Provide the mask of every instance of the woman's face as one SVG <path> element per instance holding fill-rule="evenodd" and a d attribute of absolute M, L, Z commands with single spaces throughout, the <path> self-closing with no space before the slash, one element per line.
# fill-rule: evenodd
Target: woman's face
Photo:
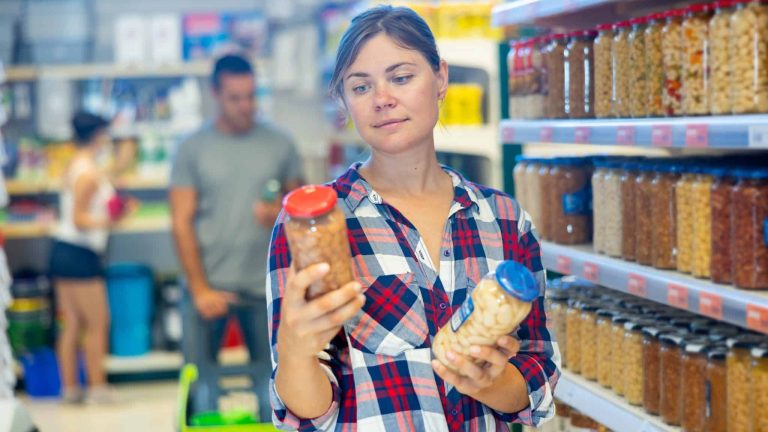
<path fill-rule="evenodd" d="M 390 154 L 396 154 L 427 143 L 431 144 L 433 131 L 438 119 L 439 101 L 443 99 L 448 85 L 447 65 L 443 61 L 437 73 L 432 69 L 423 55 L 418 51 L 402 47 L 384 33 L 379 33 L 363 45 L 357 57 L 344 74 L 343 78 L 344 100 L 351 117 L 362 138 L 375 150 Z"/>

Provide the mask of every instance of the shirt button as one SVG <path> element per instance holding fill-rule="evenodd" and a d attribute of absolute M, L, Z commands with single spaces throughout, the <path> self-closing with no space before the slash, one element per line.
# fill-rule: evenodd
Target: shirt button
<path fill-rule="evenodd" d="M 446 303 L 441 303 L 440 302 L 439 307 L 441 310 L 446 310 L 447 306 Z"/>
<path fill-rule="evenodd" d="M 451 412 L 452 415 L 456 416 L 458 413 L 459 412 L 455 409 L 454 408 Z"/>
<path fill-rule="evenodd" d="M 449 250 L 445 250 L 443 253 L 444 257 L 448 257 L 450 256 L 450 252 Z"/>

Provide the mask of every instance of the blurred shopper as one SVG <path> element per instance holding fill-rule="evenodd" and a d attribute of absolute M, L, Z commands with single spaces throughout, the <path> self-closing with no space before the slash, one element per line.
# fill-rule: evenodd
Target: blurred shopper
<path fill-rule="evenodd" d="M 174 237 L 178 254 L 186 279 L 186 298 L 182 305 L 184 361 L 198 365 L 200 378 L 192 396 L 193 412 L 216 410 L 218 397 L 218 378 L 213 371 L 227 321 L 231 317 L 238 320 L 252 361 L 257 365 L 256 377 L 261 418 L 268 421 L 270 417 L 268 382 L 270 375 L 269 345 L 267 330 L 265 280 L 267 253 L 271 229 L 280 210 L 280 194 L 269 188 L 278 182 L 283 192 L 300 186 L 301 160 L 292 139 L 270 126 L 256 122 L 255 79 L 253 68 L 245 58 L 228 54 L 216 61 L 212 77 L 213 95 L 218 105 L 218 113 L 214 120 L 184 142 L 177 153 L 172 170 L 170 197 Z"/>

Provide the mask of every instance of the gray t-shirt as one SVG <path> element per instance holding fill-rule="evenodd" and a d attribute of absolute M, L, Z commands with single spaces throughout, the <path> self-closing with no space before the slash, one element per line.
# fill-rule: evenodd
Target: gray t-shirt
<path fill-rule="evenodd" d="M 174 160 L 171 177 L 171 187 L 192 187 L 197 191 L 198 200 L 195 227 L 205 272 L 209 283 L 214 288 L 262 297 L 266 295 L 264 286 L 267 255 L 271 231 L 257 224 L 254 219 L 253 205 L 260 200 L 265 185 L 271 178 L 284 182 L 302 178 L 301 160 L 293 142 L 288 136 L 270 126 L 260 124 L 247 134 L 234 136 L 221 133 L 212 124 L 208 124 L 181 144 Z"/>

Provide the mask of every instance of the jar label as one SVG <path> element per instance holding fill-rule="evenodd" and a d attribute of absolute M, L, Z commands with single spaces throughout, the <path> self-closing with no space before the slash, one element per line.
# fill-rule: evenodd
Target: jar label
<path fill-rule="evenodd" d="M 562 200 L 563 212 L 567 215 L 584 215 L 589 214 L 591 205 L 590 198 L 591 192 L 588 186 L 581 190 L 571 194 L 563 194 Z"/>
<path fill-rule="evenodd" d="M 462 305 L 460 309 L 454 313 L 451 319 L 451 327 L 454 332 L 458 331 L 461 326 L 469 317 L 473 313 L 474 309 L 474 305 L 471 295 Z"/>

